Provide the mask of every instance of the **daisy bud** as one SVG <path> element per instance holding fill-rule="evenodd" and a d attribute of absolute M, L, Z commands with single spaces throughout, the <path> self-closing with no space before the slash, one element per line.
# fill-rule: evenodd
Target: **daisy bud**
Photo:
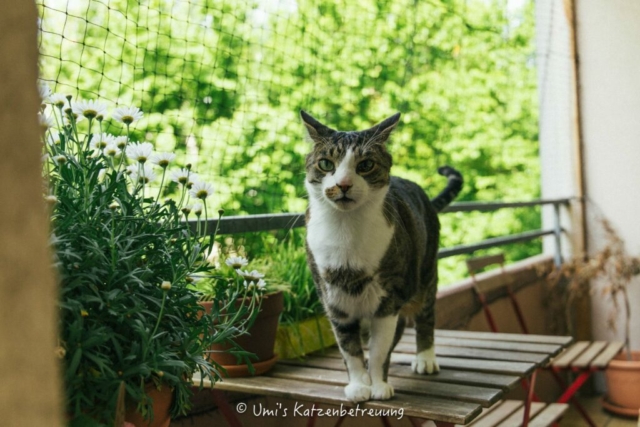
<path fill-rule="evenodd" d="M 59 346 L 53 351 L 55 351 L 55 355 L 59 358 L 62 359 L 64 358 L 66 354 L 66 350 L 63 347 Z"/>
<path fill-rule="evenodd" d="M 224 209 L 220 209 L 219 208 L 218 213 L 220 216 L 224 215 L 225 212 Z"/>
<path fill-rule="evenodd" d="M 170 290 L 172 286 L 170 282 L 166 281 L 163 281 L 161 285 L 161 289 L 164 291 L 166 291 Z"/>
<path fill-rule="evenodd" d="M 115 210 L 119 207 L 118 203 L 114 201 L 115 202 L 113 202 L 108 206 L 110 210 Z"/>
<path fill-rule="evenodd" d="M 67 160 L 66 156 L 62 155 L 56 155 L 58 156 L 54 156 L 53 159 L 57 164 L 61 165 L 67 162 Z"/>
<path fill-rule="evenodd" d="M 88 317 L 89 315 L 89 313 L 85 310 L 81 310 L 81 312 L 80 312 L 82 317 Z"/>
<path fill-rule="evenodd" d="M 58 201 L 57 197 L 54 195 L 47 195 L 49 196 L 45 196 L 45 200 L 48 204 L 53 205 L 57 203 Z"/>

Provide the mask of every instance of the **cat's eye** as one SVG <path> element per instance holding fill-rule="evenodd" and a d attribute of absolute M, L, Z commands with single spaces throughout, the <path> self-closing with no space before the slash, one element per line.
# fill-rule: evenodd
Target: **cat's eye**
<path fill-rule="evenodd" d="M 356 168 L 358 173 L 366 173 L 372 171 L 375 165 L 374 161 L 370 159 L 366 159 L 357 164 L 357 168 Z"/>
<path fill-rule="evenodd" d="M 318 161 L 318 165 L 319 169 L 325 172 L 329 172 L 333 171 L 335 167 L 334 163 L 327 159 L 321 159 Z"/>

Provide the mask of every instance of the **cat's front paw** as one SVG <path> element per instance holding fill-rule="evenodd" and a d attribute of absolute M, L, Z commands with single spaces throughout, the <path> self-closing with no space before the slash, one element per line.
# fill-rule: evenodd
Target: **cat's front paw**
<path fill-rule="evenodd" d="M 353 402 L 363 402 L 369 400 L 371 397 L 371 386 L 367 385 L 360 382 L 351 382 L 344 389 L 347 399 Z"/>
<path fill-rule="evenodd" d="M 435 346 L 432 346 L 430 349 L 424 350 L 417 354 L 412 364 L 412 370 L 419 374 L 431 374 L 440 370 L 436 359 L 435 350 Z"/>
<path fill-rule="evenodd" d="M 371 400 L 387 400 L 394 396 L 394 389 L 391 385 L 386 382 L 382 382 L 371 385 Z"/>

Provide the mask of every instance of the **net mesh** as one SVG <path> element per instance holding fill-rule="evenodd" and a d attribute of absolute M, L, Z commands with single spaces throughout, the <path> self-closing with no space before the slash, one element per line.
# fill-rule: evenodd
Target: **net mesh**
<path fill-rule="evenodd" d="M 306 207 L 304 184 L 304 158 L 309 148 L 303 137 L 298 111 L 304 109 L 336 129 L 358 129 L 368 127 L 399 110 L 404 115 L 389 148 L 394 157 L 394 173 L 418 182 L 433 196 L 446 184 L 435 172 L 438 166 L 449 163 L 462 171 L 467 184 L 459 200 L 526 200 L 539 196 L 537 145 L 537 104 L 533 0 L 396 0 L 392 2 L 323 0 L 315 1 L 135 0 L 37 0 L 40 18 L 41 77 L 53 90 L 85 99 L 100 99 L 112 107 L 138 105 L 146 115 L 132 130 L 132 140 L 152 140 L 159 151 L 176 152 L 179 164 L 193 163 L 195 171 L 215 185 L 215 194 L 208 202 L 212 209 L 223 208 L 229 214 L 300 212 Z M 529 209 L 502 211 L 491 214 L 451 214 L 443 217 L 443 246 L 450 246 L 539 227 L 539 211 Z M 509 258 L 516 259 L 539 251 L 539 243 L 514 248 Z M 122 126 L 108 119 L 104 124 L 105 132 L 122 133 Z"/>

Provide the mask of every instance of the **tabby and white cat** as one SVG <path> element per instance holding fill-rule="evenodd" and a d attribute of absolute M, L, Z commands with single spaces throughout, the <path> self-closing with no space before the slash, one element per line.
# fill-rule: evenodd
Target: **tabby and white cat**
<path fill-rule="evenodd" d="M 437 285 L 437 254 L 440 227 L 437 212 L 449 204 L 460 191 L 463 181 L 459 172 L 450 167 L 441 167 L 438 172 L 449 179 L 444 190 L 431 201 L 418 185 L 408 180 L 390 176 L 392 158 L 386 148 L 386 142 L 400 119 L 399 113 L 367 130 L 350 132 L 336 131 L 322 124 L 302 110 L 301 117 L 313 148 L 306 158 L 306 188 L 310 197 L 306 216 L 308 264 L 312 272 L 317 290 L 330 320 L 348 371 L 349 382 L 345 389 L 346 397 L 354 402 L 389 399 L 394 395 L 393 387 L 387 383 L 390 354 L 403 333 L 407 316 L 413 316 L 416 327 L 417 353 L 411 368 L 419 374 L 439 371 L 434 348 L 434 308 Z M 361 340 L 361 324 L 370 323 L 368 370 L 364 357 Z"/>

